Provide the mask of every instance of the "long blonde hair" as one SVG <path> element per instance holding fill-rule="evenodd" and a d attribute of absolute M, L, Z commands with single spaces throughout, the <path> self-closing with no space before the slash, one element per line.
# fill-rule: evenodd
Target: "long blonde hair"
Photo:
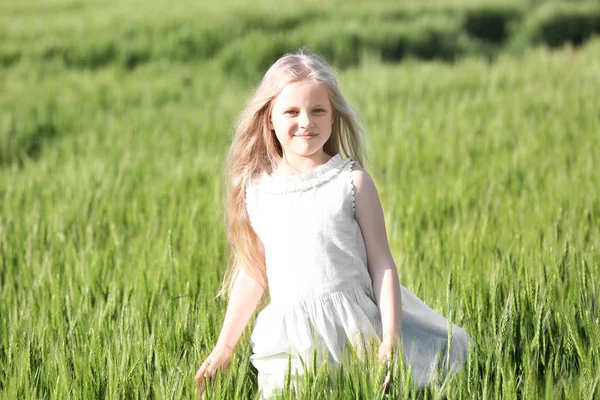
<path fill-rule="evenodd" d="M 272 108 L 273 101 L 286 84 L 306 79 L 323 84 L 328 90 L 331 103 L 335 113 L 331 136 L 324 146 L 324 151 L 331 156 L 339 154 L 345 157 L 350 157 L 362 165 L 364 156 L 363 133 L 353 109 L 343 96 L 339 88 L 332 69 L 323 58 L 302 48 L 296 53 L 285 54 L 272 65 L 266 73 L 255 91 L 236 120 L 232 144 L 229 150 L 226 171 L 226 218 L 228 242 L 230 250 L 229 264 L 219 294 L 223 296 L 228 295 L 239 272 L 243 269 L 266 289 L 267 285 L 264 249 L 262 243 L 251 226 L 246 208 L 246 189 L 250 183 L 264 172 L 271 173 L 282 158 L 283 152 L 274 132 L 268 129 L 268 121 Z"/>

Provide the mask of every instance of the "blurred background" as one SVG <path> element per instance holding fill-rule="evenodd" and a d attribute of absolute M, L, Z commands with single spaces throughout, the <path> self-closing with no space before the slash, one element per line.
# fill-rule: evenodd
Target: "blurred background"
<path fill-rule="evenodd" d="M 0 9 L 0 398 L 192 398 L 195 394 L 193 375 L 217 337 L 227 302 L 215 298 L 228 258 L 225 237 L 222 170 L 234 120 L 267 68 L 281 55 L 304 46 L 323 55 L 337 69 L 342 91 L 358 111 L 367 134 L 368 168 L 376 181 L 385 210 L 388 233 L 403 284 L 438 311 L 465 328 L 478 345 L 464 372 L 444 387 L 403 393 L 411 397 L 594 398 L 600 395 L 600 343 L 598 289 L 600 250 L 600 4 L 596 1 L 340 1 L 229 1 L 3 0 Z M 215 382 L 211 398 L 252 398 L 257 395 L 247 333 L 238 347 L 231 368 Z M 357 397 L 372 398 L 378 384 L 372 379 L 356 387 Z M 291 398 L 321 398 L 319 387 L 287 396 Z M 350 392 L 332 389 L 331 398 L 346 398 Z"/>

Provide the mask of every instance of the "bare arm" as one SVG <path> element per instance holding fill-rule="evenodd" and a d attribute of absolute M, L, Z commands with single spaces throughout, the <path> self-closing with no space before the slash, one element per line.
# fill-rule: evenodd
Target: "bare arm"
<path fill-rule="evenodd" d="M 264 293 L 264 288 L 253 278 L 242 269 L 239 273 L 233 285 L 223 325 L 216 346 L 223 345 L 233 349 L 237 343 L 242 333 L 256 309 Z"/>
<path fill-rule="evenodd" d="M 264 293 L 265 289 L 253 278 L 242 269 L 236 278 L 232 288 L 226 314 L 220 334 L 214 349 L 202 364 L 195 377 L 198 384 L 198 389 L 199 395 L 202 395 L 204 388 L 204 383 L 206 376 L 211 377 L 217 369 L 225 368 L 230 362 L 233 350 L 249 321 L 256 309 Z"/>
<path fill-rule="evenodd" d="M 383 211 L 376 187 L 370 175 L 362 169 L 357 169 L 352 172 L 352 176 L 355 188 L 355 215 L 361 229 L 366 245 L 369 273 L 373 282 L 374 290 L 382 321 L 383 341 L 390 345 L 401 339 L 402 325 L 402 309 L 400 285 L 395 263 L 391 254 L 388 242 Z"/>

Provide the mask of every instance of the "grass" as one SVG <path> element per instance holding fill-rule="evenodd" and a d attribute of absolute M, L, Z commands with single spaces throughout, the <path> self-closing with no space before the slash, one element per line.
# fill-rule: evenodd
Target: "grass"
<path fill-rule="evenodd" d="M 257 81 L 269 64 L 284 51 L 289 51 L 308 44 L 315 50 L 329 58 L 339 67 L 356 66 L 365 53 L 374 54 L 387 61 L 399 61 L 410 57 L 451 61 L 467 55 L 475 55 L 492 59 L 506 52 L 522 52 L 537 44 L 558 47 L 568 43 L 581 45 L 594 35 L 600 34 L 600 5 L 590 0 L 572 0 L 565 2 L 529 0 L 525 2 L 510 0 L 489 0 L 403 1 L 379 0 L 366 5 L 361 2 L 333 0 L 325 3 L 313 0 L 301 2 L 280 1 L 276 10 L 266 1 L 251 2 L 231 1 L 225 6 L 219 3 L 181 1 L 167 6 L 158 0 L 148 4 L 136 0 L 114 1 L 55 0 L 41 4 L 9 1 L 0 6 L 0 68 L 32 62 L 38 70 L 49 64 L 57 64 L 70 69 L 100 69 L 116 65 L 125 70 L 131 70 L 143 65 L 157 62 L 186 63 L 217 58 L 223 72 Z"/>
<path fill-rule="evenodd" d="M 152 58 L 130 70 L 113 61 L 96 68 L 71 68 L 53 60 L 41 61 L 33 57 L 0 69 L 0 394 L 0 398 L 194 398 L 193 375 L 216 341 L 226 304 L 215 297 L 227 258 L 223 223 L 221 171 L 233 121 L 257 81 L 223 74 L 219 59 L 178 62 Z M 339 72 L 343 91 L 360 112 L 367 132 L 370 160 L 366 166 L 376 180 L 384 207 L 391 247 L 404 285 L 469 332 L 477 344 L 464 371 L 440 386 L 417 391 L 399 374 L 388 398 L 597 398 L 600 393 L 600 312 L 598 282 L 600 270 L 600 113 L 599 42 L 596 38 L 577 50 L 567 47 L 554 51 L 538 48 L 521 55 L 501 55 L 491 63 L 481 58 L 466 58 L 450 63 L 410 60 L 393 66 L 367 54 L 357 66 Z M 365 364 L 354 361 L 342 367 L 334 384 L 322 370 L 307 375 L 305 385 L 284 393 L 283 398 L 385 398 L 378 388 L 379 373 L 365 373 Z M 256 398 L 256 374 L 249 363 L 248 330 L 237 348 L 230 368 L 217 377 L 209 398 Z M 69 16 L 78 3 L 64 2 L 64 10 L 50 18 L 50 26 L 32 28 L 59 34 L 62 24 L 76 24 Z M 130 5 L 97 15 L 128 15 Z"/>

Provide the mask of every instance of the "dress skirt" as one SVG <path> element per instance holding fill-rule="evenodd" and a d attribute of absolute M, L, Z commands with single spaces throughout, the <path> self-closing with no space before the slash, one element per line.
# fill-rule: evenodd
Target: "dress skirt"
<path fill-rule="evenodd" d="M 369 288 L 359 286 L 324 293 L 285 304 L 271 303 L 258 315 L 251 339 L 253 354 L 250 359 L 258 372 L 258 382 L 263 398 L 268 398 L 284 387 L 287 373 L 300 376 L 316 352 L 318 362 L 329 362 L 331 366 L 341 362 L 344 351 L 348 348 L 348 340 L 359 349 L 369 345 L 372 340 L 379 344 L 381 336 L 381 322 L 378 308 L 371 296 Z M 403 353 L 406 365 L 411 371 L 412 379 L 417 386 L 423 387 L 436 378 L 439 371 L 446 373 L 461 369 L 466 362 L 468 349 L 471 340 L 463 329 L 454 324 L 450 325 L 447 319 L 429 307 L 405 287 L 401 285 L 402 307 L 402 323 Z"/>

